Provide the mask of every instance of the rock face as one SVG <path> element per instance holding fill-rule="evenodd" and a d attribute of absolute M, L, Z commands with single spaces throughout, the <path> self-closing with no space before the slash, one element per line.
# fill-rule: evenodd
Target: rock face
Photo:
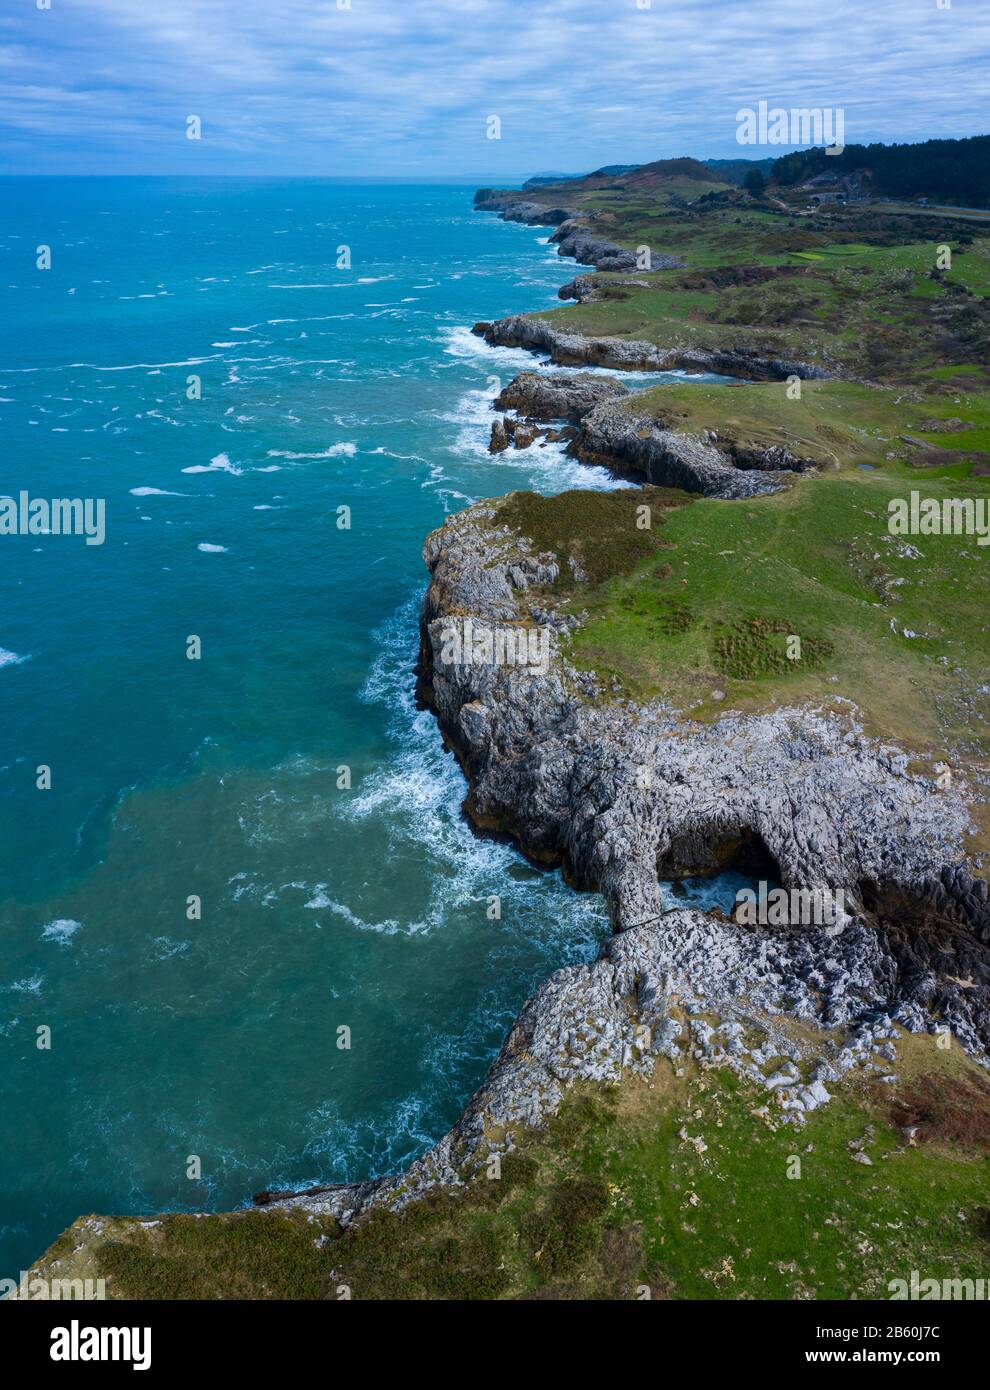
<path fill-rule="evenodd" d="M 521 197 L 516 193 L 480 188 L 475 194 L 474 207 L 478 210 L 499 212 L 503 220 L 523 223 L 529 225 L 548 225 L 557 226 L 565 223 L 574 216 L 569 210 L 561 208 L 549 209 L 543 205 Z"/>
<path fill-rule="evenodd" d="M 628 388 L 616 379 L 588 373 L 554 377 L 525 372 L 515 377 L 502 391 L 493 404 L 495 410 L 512 410 L 530 420 L 548 421 L 561 419 L 577 423 L 597 405 L 604 401 L 625 398 L 630 394 Z"/>
<path fill-rule="evenodd" d="M 557 571 L 555 557 L 530 555 L 525 544 L 499 527 L 497 508 L 482 504 L 451 519 L 425 543 L 432 578 L 423 609 L 423 687 L 472 784 L 465 808 L 478 825 L 512 832 L 535 859 L 562 863 L 572 884 L 602 890 L 617 931 L 662 915 L 658 877 L 709 871 L 735 856 L 756 855 L 785 887 L 842 889 L 868 928 L 878 934 L 874 996 L 918 1022 L 936 997 L 943 1021 L 975 1052 L 990 1044 L 990 920 L 985 883 L 977 884 L 967 869 L 962 842 L 971 821 L 964 793 L 908 772 L 908 755 L 867 738 L 848 714 L 799 708 L 758 715 L 725 715 L 715 724 L 694 724 L 663 707 L 603 704 L 592 677 L 569 669 L 559 650 L 564 621 L 538 607 L 530 613 L 525 592 Z M 453 614 L 483 625 L 540 620 L 551 629 L 553 657 L 544 675 L 509 666 L 443 663 L 442 635 Z"/>
<path fill-rule="evenodd" d="M 682 267 L 684 263 L 674 255 L 650 252 L 648 265 L 640 264 L 636 251 L 620 247 L 590 232 L 584 222 L 576 219 L 571 219 L 562 222 L 549 240 L 558 245 L 558 254 L 575 258 L 580 264 L 593 265 L 599 272 L 620 272 L 642 270 L 662 270 Z"/>
<path fill-rule="evenodd" d="M 647 417 L 623 410 L 606 401 L 584 414 L 573 452 L 585 462 L 603 465 L 623 474 L 632 474 L 652 484 L 678 488 L 708 497 L 733 498 L 751 497 L 777 490 L 788 475 L 815 467 L 815 460 L 795 457 L 777 445 L 763 451 L 748 450 L 736 451 L 732 445 L 720 447 L 712 430 L 700 436 L 672 430 Z"/>
<path fill-rule="evenodd" d="M 783 380 L 792 375 L 807 379 L 828 379 L 833 373 L 814 363 L 798 359 L 769 357 L 755 349 L 731 348 L 706 349 L 689 346 L 660 347 L 645 340 L 629 340 L 612 337 L 591 337 L 562 331 L 545 320 L 516 315 L 501 320 L 477 323 L 472 330 L 493 346 L 518 347 L 545 354 L 556 364 L 569 366 L 592 365 L 615 369 L 659 372 L 679 369 L 701 372 L 712 372 L 755 380 Z"/>
<path fill-rule="evenodd" d="M 497 212 L 503 220 L 533 225 L 550 225 L 559 228 L 549 240 L 558 245 L 558 255 L 574 257 L 579 263 L 594 266 L 597 271 L 659 270 L 682 267 L 684 263 L 673 254 L 651 253 L 649 266 L 639 265 L 637 252 L 619 246 L 589 232 L 583 220 L 579 220 L 573 211 L 562 208 L 549 208 L 520 196 L 517 192 L 488 189 L 478 189 L 474 198 L 474 206 L 477 210 Z"/>

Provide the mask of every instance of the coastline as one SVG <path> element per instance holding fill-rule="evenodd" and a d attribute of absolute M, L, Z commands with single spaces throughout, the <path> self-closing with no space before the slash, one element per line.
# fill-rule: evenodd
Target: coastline
<path fill-rule="evenodd" d="M 297 1193 L 259 1193 L 263 1210 L 302 1209 L 331 1216 L 345 1228 L 378 1206 L 399 1210 L 437 1186 L 460 1187 L 490 1156 L 495 1131 L 507 1155 L 518 1132 L 543 1125 L 575 1081 L 616 1082 L 625 1072 L 646 1076 L 659 1055 L 675 1060 L 687 1049 L 708 1064 L 727 1064 L 758 1085 L 769 1057 L 787 1057 L 794 1074 L 769 1089 L 791 1120 L 828 1100 L 827 1083 L 858 1067 L 901 1028 L 928 1030 L 923 999 L 908 992 L 891 1008 L 891 960 L 877 947 L 877 912 L 936 913 L 988 939 L 987 886 L 967 872 L 962 848 L 970 817 L 960 790 L 934 797 L 931 780 L 912 774 L 841 712 L 784 708 L 761 722 L 745 715 L 710 730 L 694 728 L 680 748 L 681 721 L 633 706 L 584 703 L 601 690 L 567 663 L 559 647 L 566 626 L 552 613 L 542 615 L 554 634 L 550 671 L 539 677 L 444 663 L 440 651 L 443 624 L 464 615 L 487 626 L 533 617 L 526 594 L 545 585 L 556 562 L 507 539 L 495 500 L 460 512 L 424 543 L 431 579 L 423 607 L 419 689 L 469 779 L 466 808 L 475 828 L 509 834 L 534 861 L 563 865 L 571 885 L 604 892 L 616 932 L 592 965 L 559 970 L 527 1001 L 485 1079 L 450 1132 L 402 1174 Z M 662 912 L 656 881 L 658 863 L 672 873 L 705 872 L 726 864 L 746 840 L 770 856 L 784 883 L 869 883 L 875 899 L 840 941 L 807 933 L 798 941 L 771 940 L 690 911 Z M 831 375 L 813 363 L 738 355 L 716 359 L 699 352 L 559 333 L 517 315 L 482 332 L 493 345 L 530 347 L 563 364 L 664 371 L 676 366 L 767 380 Z M 749 496 L 780 484 L 772 469 L 740 468 L 720 457 L 692 461 L 698 491 L 716 497 Z M 633 770 L 658 756 L 665 741 L 661 782 L 677 787 L 717 763 L 720 783 L 701 781 L 689 803 L 661 803 L 634 786 Z M 684 485 L 682 446 L 666 441 L 635 467 L 649 483 Z M 960 990 L 948 1002 L 950 1023 L 975 1054 L 983 1052 L 977 1004 Z M 808 1047 L 773 1023 L 790 1010 L 800 1019 L 847 1030 L 841 1042 Z M 716 1005 L 724 1015 L 707 1033 L 680 1017 L 684 1000 L 699 1013 Z M 632 442 L 608 438 L 593 460 L 620 462 Z M 754 752 L 763 757 L 764 798 L 745 784 Z M 855 863 L 849 856 L 849 824 L 855 825 L 866 851 Z M 725 737 L 744 750 L 728 775 L 723 761 Z M 896 834 L 906 817 L 918 820 L 915 833 L 901 849 Z M 764 1032 L 757 1046 L 741 1046 L 738 1037 L 755 1026 Z M 813 785 L 825 765 L 833 781 L 826 791 Z M 614 247 L 598 242 L 601 261 L 615 260 Z M 824 967 L 827 991 L 808 983 Z M 872 814 L 876 802 L 889 802 L 885 818 Z M 574 1041 L 591 1015 L 597 1025 Z M 589 250 L 571 228 L 572 246 Z"/>

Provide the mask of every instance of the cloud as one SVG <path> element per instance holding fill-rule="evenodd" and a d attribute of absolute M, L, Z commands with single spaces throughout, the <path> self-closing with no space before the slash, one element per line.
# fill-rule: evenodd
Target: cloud
<path fill-rule="evenodd" d="M 778 105 L 844 107 L 848 142 L 975 134 L 985 129 L 985 102 L 980 80 L 990 58 L 990 12 L 960 1 L 945 11 L 932 0 L 835 0 L 828 6 L 797 5 L 791 0 L 650 0 L 534 0 L 349 0 L 282 0 L 269 6 L 234 0 L 53 0 L 49 12 L 25 5 L 0 23 L 0 66 L 11 78 L 0 97 L 0 170 L 5 172 L 294 173 L 509 177 L 539 169 L 575 169 L 689 153 L 705 157 L 761 153 L 735 144 L 735 111 L 763 99 Z M 189 114 L 202 118 L 202 141 L 185 139 Z M 487 116 L 501 117 L 502 139 L 486 139 Z"/>

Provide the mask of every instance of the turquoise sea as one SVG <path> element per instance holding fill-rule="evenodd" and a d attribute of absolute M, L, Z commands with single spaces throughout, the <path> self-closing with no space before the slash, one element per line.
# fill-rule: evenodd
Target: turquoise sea
<path fill-rule="evenodd" d="M 488 456 L 489 400 L 532 357 L 488 349 L 468 331 L 475 320 L 550 305 L 575 268 L 546 244 L 546 233 L 472 212 L 469 187 L 343 185 L 326 180 L 0 179 L 0 494 L 106 499 L 106 543 L 54 535 L 0 537 L 0 1275 L 17 1272 L 80 1213 L 235 1207 L 256 1189 L 360 1178 L 403 1166 L 446 1131 L 481 1078 L 525 996 L 553 968 L 592 956 L 606 927 L 601 901 L 529 867 L 512 847 L 476 839 L 461 817 L 464 778 L 412 694 L 424 538 L 452 509 L 515 488 L 616 487 L 606 473 L 567 461 L 557 445 Z M 486 918 L 490 893 L 502 895 L 501 921 Z M 51 246 L 51 270 L 35 268 L 40 245 Z M 51 767 L 52 789 L 37 789 L 38 766 Z M 201 638 L 201 660 L 186 659 L 189 636 Z M 190 895 L 202 899 L 201 920 L 186 916 Z M 338 507 L 351 508 L 351 529 L 337 528 Z M 352 788 L 338 789 L 338 767 L 348 765 Z M 351 269 L 338 269 L 339 246 L 350 247 Z M 351 1049 L 336 1047 L 342 1025 L 351 1029 Z M 186 1177 L 194 1154 L 203 1176 Z"/>

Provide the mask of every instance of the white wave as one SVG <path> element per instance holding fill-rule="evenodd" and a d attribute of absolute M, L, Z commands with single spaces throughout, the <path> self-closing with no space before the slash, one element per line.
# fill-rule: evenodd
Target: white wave
<path fill-rule="evenodd" d="M 118 372 L 138 370 L 155 371 L 165 368 L 199 365 L 216 360 L 216 355 L 209 355 L 175 361 L 156 363 L 142 363 L 115 365 L 102 365 L 83 362 L 74 362 L 42 367 L 3 368 L 6 372 L 28 374 L 75 369 L 82 369 L 100 372 Z"/>
<path fill-rule="evenodd" d="M 406 461 L 424 463 L 428 462 L 422 455 L 414 454 L 403 454 L 389 449 L 384 446 L 378 446 L 371 451 L 371 455 L 388 457 L 398 461 Z"/>
<path fill-rule="evenodd" d="M 460 426 L 450 452 L 504 471 L 522 476 L 507 481 L 506 491 L 524 487 L 547 495 L 575 487 L 609 490 L 630 486 L 627 482 L 615 478 L 604 468 L 586 465 L 568 456 L 564 442 L 536 442 L 527 448 L 518 450 L 513 447 L 494 455 L 489 453 L 491 424 L 496 417 L 491 408 L 497 392 L 493 387 L 469 389 L 460 399 L 453 411 L 442 418 Z M 450 480 L 442 471 L 431 482 L 447 484 Z"/>
<path fill-rule="evenodd" d="M 4 987 L 11 992 L 22 993 L 39 994 L 43 983 L 43 975 L 37 974 L 11 983 Z"/>
<path fill-rule="evenodd" d="M 18 665 L 30 659 L 28 656 L 23 656 L 9 650 L 0 647 L 0 667 Z"/>
<path fill-rule="evenodd" d="M 603 490 L 614 490 L 632 487 L 632 483 L 615 477 L 605 468 L 588 465 L 566 455 L 566 445 L 560 442 L 536 443 L 520 451 L 512 448 L 490 457 L 495 466 L 513 472 L 522 472 L 528 489 L 548 496 L 572 488 Z M 507 479 L 507 490 L 515 490 L 520 484 L 514 479 Z"/>
<path fill-rule="evenodd" d="M 441 329 L 441 337 L 446 340 L 445 353 L 458 358 L 484 358 L 488 365 L 500 365 L 512 370 L 514 376 L 520 370 L 533 370 L 537 360 L 531 352 L 520 348 L 493 347 L 465 325 Z"/>
<path fill-rule="evenodd" d="M 187 494 L 151 487 L 136 487 L 129 490 L 131 495 L 138 497 L 153 496 L 173 496 L 180 497 L 189 496 Z"/>
<path fill-rule="evenodd" d="M 380 652 L 361 694 L 362 700 L 383 704 L 389 712 L 389 737 L 397 744 L 396 756 L 362 783 L 360 791 L 339 808 L 343 820 L 373 820 L 384 828 L 387 839 L 406 853 L 410 844 L 431 863 L 430 901 L 420 920 L 402 927 L 410 934 L 443 926 L 452 911 L 485 903 L 495 884 L 511 881 L 513 895 L 523 898 L 534 893 L 553 895 L 553 912 L 540 914 L 545 928 L 566 930 L 590 949 L 604 918 L 599 895 L 576 895 L 560 881 L 543 875 L 530 882 L 512 878 L 509 870 L 521 863 L 519 854 L 511 845 L 479 839 L 461 813 L 466 783 L 456 760 L 444 747 L 435 718 L 429 711 L 417 709 L 411 674 L 416 649 L 419 596 L 415 595 L 374 634 Z"/>
<path fill-rule="evenodd" d="M 327 910 L 346 921 L 350 925 L 360 930 L 378 932 L 393 936 L 401 930 L 399 923 L 393 919 L 386 919 L 380 922 L 370 922 L 357 915 L 346 905 L 330 899 L 326 892 L 326 885 L 320 884 L 312 897 L 304 906 L 313 910 Z"/>
<path fill-rule="evenodd" d="M 296 452 L 272 449 L 267 451 L 266 457 L 293 460 L 314 460 L 344 456 L 351 457 L 357 453 L 357 444 L 352 442 L 341 442 L 330 446 L 321 452 Z"/>
<path fill-rule="evenodd" d="M 221 545 L 209 543 L 199 543 L 197 547 L 198 550 L 205 553 L 226 553 L 227 547 Z"/>
<path fill-rule="evenodd" d="M 544 354 L 514 347 L 492 346 L 465 325 L 441 328 L 440 336 L 446 343 L 444 353 L 463 359 L 483 359 L 485 365 L 501 366 L 512 370 L 514 375 L 523 370 L 543 375 L 572 375 L 577 373 L 618 377 L 621 381 L 632 384 L 658 384 L 665 381 L 690 379 L 699 383 L 726 382 L 735 379 L 708 373 L 694 373 L 679 369 L 663 371 L 633 371 L 588 364 L 572 366 L 550 362 Z"/>
<path fill-rule="evenodd" d="M 387 1106 L 376 1108 L 373 1116 L 357 1122 L 342 1117 L 336 1102 L 328 1100 L 316 1107 L 307 1118 L 312 1137 L 305 1147 L 305 1156 L 314 1164 L 309 1185 L 316 1185 L 327 1171 L 356 1181 L 368 1174 L 400 1172 L 436 1140 L 435 1098 L 427 1089 L 427 1094 L 413 1093 Z M 449 1076 L 434 1077 L 434 1087 L 445 1091 L 450 1084 Z M 294 1174 L 282 1186 L 299 1186 L 298 1177 Z M 455 1100 L 450 1109 L 460 1109 Z"/>
<path fill-rule="evenodd" d="M 225 453 L 220 453 L 212 458 L 209 465 L 193 465 L 180 470 L 185 474 L 206 473 L 220 471 L 236 476 L 240 476 L 244 470 L 230 462 L 229 456 Z"/>
<path fill-rule="evenodd" d="M 57 919 L 45 925 L 42 931 L 42 939 L 56 942 L 61 945 L 66 945 L 74 934 L 81 928 L 82 924 L 72 919 Z"/>
<path fill-rule="evenodd" d="M 307 322 L 320 322 L 341 320 L 355 317 L 354 313 L 340 313 L 342 314 L 321 315 L 284 318 L 274 318 L 265 320 L 266 324 L 271 326 L 287 324 L 295 324 Z"/>

